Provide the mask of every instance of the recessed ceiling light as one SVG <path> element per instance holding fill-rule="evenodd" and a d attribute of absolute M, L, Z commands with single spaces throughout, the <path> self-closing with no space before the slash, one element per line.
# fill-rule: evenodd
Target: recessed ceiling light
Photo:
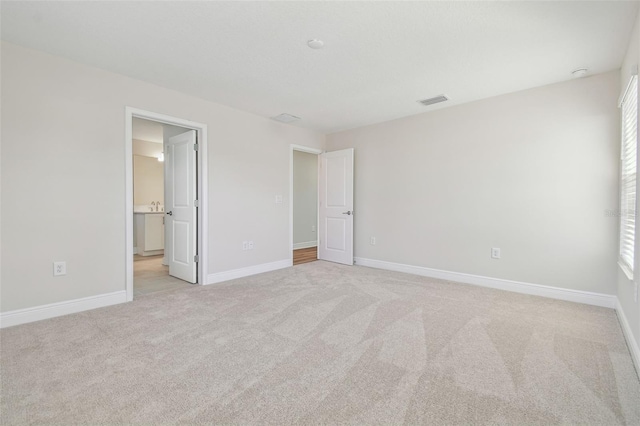
<path fill-rule="evenodd" d="M 323 41 L 322 41 L 318 39 L 312 39 L 307 42 L 307 44 L 310 48 L 315 49 L 321 49 L 324 45 Z"/>
<path fill-rule="evenodd" d="M 571 73 L 574 78 L 579 78 L 584 77 L 587 73 L 588 70 L 585 68 L 580 68 L 575 70 Z"/>
<path fill-rule="evenodd" d="M 277 116 L 271 118 L 276 121 L 284 123 L 289 123 L 300 120 L 300 117 L 294 116 L 290 114 L 289 114 L 284 113 Z"/>

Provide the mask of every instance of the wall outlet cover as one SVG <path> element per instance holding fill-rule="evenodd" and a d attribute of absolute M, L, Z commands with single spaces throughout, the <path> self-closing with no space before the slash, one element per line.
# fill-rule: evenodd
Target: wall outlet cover
<path fill-rule="evenodd" d="M 492 248 L 491 251 L 491 257 L 494 259 L 500 259 L 501 257 L 501 252 L 500 248 Z"/>
<path fill-rule="evenodd" d="M 57 261 L 53 262 L 53 275 L 55 276 L 59 276 L 66 275 L 66 262 L 64 261 Z"/>

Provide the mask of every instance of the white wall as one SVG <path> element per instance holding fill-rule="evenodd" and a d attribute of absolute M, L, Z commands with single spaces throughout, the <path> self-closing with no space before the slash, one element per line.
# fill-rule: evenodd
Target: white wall
<path fill-rule="evenodd" d="M 307 247 L 313 247 L 317 241 L 317 221 L 318 155 L 294 150 L 293 153 L 293 239 L 294 247 L 303 243 Z"/>
<path fill-rule="evenodd" d="M 609 73 L 528 90 L 327 136 L 327 150 L 355 147 L 355 256 L 483 276 L 615 295 L 615 270 L 617 239 L 617 220 L 605 216 L 605 210 L 617 208 L 619 116 L 616 104 L 619 91 L 619 72 Z M 502 260 L 490 259 L 491 247 L 502 248 Z M 370 236 L 377 236 L 377 246 L 369 245 Z"/>
<path fill-rule="evenodd" d="M 149 157 L 153 157 L 157 158 L 163 151 L 163 144 L 144 140 L 133 139 L 132 143 L 133 151 L 133 155 L 145 156 Z"/>
<path fill-rule="evenodd" d="M 640 298 L 634 302 L 634 282 L 628 279 L 623 271 L 617 266 L 617 296 L 622 310 L 637 344 L 640 344 Z M 640 55 L 640 15 L 638 15 L 629 46 L 620 73 L 621 76 L 619 92 L 622 96 L 633 70 L 637 69 Z M 640 281 L 638 277 L 640 269 L 640 234 L 636 234 L 635 249 L 635 282 Z M 640 178 L 636 183 L 640 188 Z M 618 249 L 616 246 L 616 254 Z"/>
<path fill-rule="evenodd" d="M 164 205 L 164 163 L 157 160 L 157 158 L 137 155 L 133 155 L 133 165 L 134 205 L 151 205 L 152 202 Z"/>
<path fill-rule="evenodd" d="M 2 312 L 124 290 L 125 276 L 125 107 L 129 106 L 208 124 L 209 212 L 209 272 L 213 273 L 270 262 L 289 259 L 289 145 L 296 144 L 322 149 L 325 135 L 277 122 L 133 79 L 80 64 L 58 57 L 2 42 L 2 85 L 2 210 L 1 214 L 2 254 Z M 67 260 L 67 276 L 52 277 L 53 260 Z M 254 240 L 256 249 L 242 252 L 242 240 Z M 284 203 L 274 203 L 274 195 L 283 195 Z"/>

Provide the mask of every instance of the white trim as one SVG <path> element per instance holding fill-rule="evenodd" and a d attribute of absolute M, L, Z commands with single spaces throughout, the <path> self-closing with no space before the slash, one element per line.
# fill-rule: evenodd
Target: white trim
<path fill-rule="evenodd" d="M 616 295 L 611 295 L 542 285 L 482 276 L 409 265 L 356 257 L 354 261 L 357 265 L 406 273 L 462 283 L 532 295 L 610 308 L 614 308 L 616 304 Z"/>
<path fill-rule="evenodd" d="M 311 241 L 296 243 L 293 244 L 293 250 L 302 249 L 306 248 L 317 247 L 317 240 L 313 240 L 315 241 Z"/>
<path fill-rule="evenodd" d="M 294 144 L 290 144 L 290 168 L 289 191 L 289 236 L 290 258 L 291 264 L 293 261 L 293 255 L 292 251 L 295 249 L 293 241 L 293 151 L 299 151 L 319 155 L 323 152 L 322 150 Z M 318 219 L 316 226 L 317 231 L 319 228 L 319 215 L 317 215 Z M 318 211 L 319 209 L 319 199 L 316 200 Z M 319 175 L 319 165 L 318 167 L 318 177 Z M 318 197 L 320 195 L 318 189 Z"/>
<path fill-rule="evenodd" d="M 629 270 L 629 268 L 619 259 L 617 263 L 620 268 L 626 276 L 627 277 L 629 281 L 633 282 L 633 272 Z"/>
<path fill-rule="evenodd" d="M 155 250 L 145 251 L 137 253 L 134 252 L 134 254 L 139 254 L 141 257 L 145 257 L 161 255 L 164 254 L 164 249 L 158 249 L 160 250 Z"/>
<path fill-rule="evenodd" d="M 624 90 L 619 97 L 618 102 L 618 108 L 622 108 L 621 107 L 628 93 L 633 80 L 633 78 L 638 76 L 638 66 L 636 65 L 632 67 L 631 68 L 631 72 L 628 80 Z"/>
<path fill-rule="evenodd" d="M 635 339 L 623 309 L 618 298 L 616 296 L 616 304 L 615 309 L 625 338 L 633 361 L 638 375 L 640 378 L 640 348 L 637 341 Z"/>
<path fill-rule="evenodd" d="M 292 259 L 284 259 L 283 260 L 246 267 L 232 270 L 215 273 L 208 275 L 207 284 L 214 284 L 226 281 L 249 276 L 271 271 L 287 268 L 292 266 Z"/>
<path fill-rule="evenodd" d="M 136 254 L 138 254 L 138 248 L 136 247 L 133 248 L 133 252 L 134 256 Z"/>
<path fill-rule="evenodd" d="M 123 303 L 127 301 L 126 293 L 125 289 L 120 291 L 82 298 L 22 309 L 5 312 L 0 314 L 0 328 L 4 328 L 27 323 L 80 312 L 113 305 Z"/>
<path fill-rule="evenodd" d="M 126 271 L 125 279 L 126 285 L 127 301 L 133 300 L 133 190 L 132 119 L 135 117 L 192 129 L 197 131 L 198 139 L 198 162 L 197 166 L 198 172 L 198 198 L 200 202 L 198 210 L 198 255 L 201 260 L 198 264 L 198 283 L 203 284 L 208 274 L 208 181 L 208 148 L 207 125 L 166 115 L 134 108 L 127 106 L 125 110 L 125 215 L 125 241 Z"/>

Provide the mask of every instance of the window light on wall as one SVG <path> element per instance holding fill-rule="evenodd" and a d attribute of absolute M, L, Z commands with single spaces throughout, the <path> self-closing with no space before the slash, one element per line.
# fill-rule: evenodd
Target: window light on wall
<path fill-rule="evenodd" d="M 633 75 L 630 80 L 622 99 L 621 106 L 622 129 L 621 134 L 620 193 L 620 233 L 619 264 L 630 279 L 633 277 L 634 263 L 635 230 L 636 214 L 636 168 L 637 142 L 638 88 L 637 75 Z"/>

